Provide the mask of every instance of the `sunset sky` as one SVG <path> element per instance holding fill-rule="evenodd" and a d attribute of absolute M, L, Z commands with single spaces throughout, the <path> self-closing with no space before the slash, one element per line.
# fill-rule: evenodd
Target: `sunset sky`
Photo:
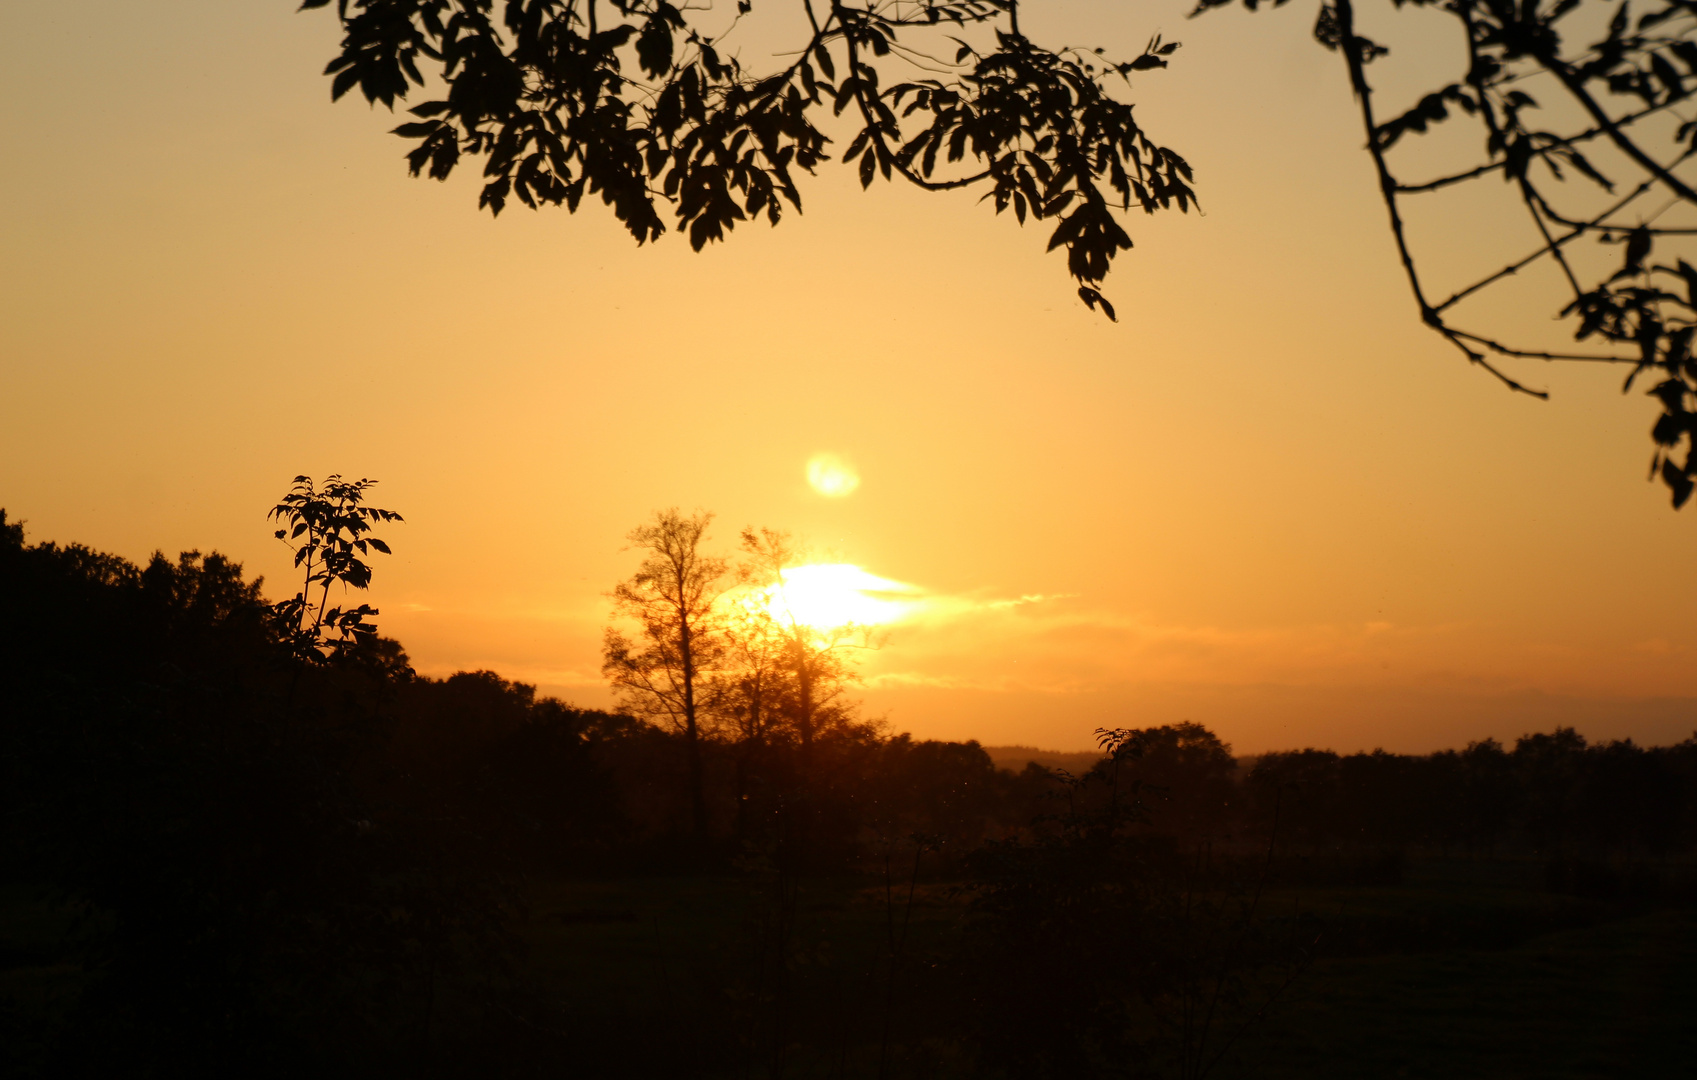
<path fill-rule="evenodd" d="M 192 547 L 229 553 L 281 596 L 295 587 L 264 514 L 298 473 L 378 477 L 375 503 L 401 511 L 371 597 L 422 673 L 486 667 L 588 706 L 610 703 L 598 657 L 609 589 L 640 561 L 623 537 L 660 507 L 715 511 L 712 547 L 729 554 L 745 525 L 790 530 L 824 562 L 858 566 L 896 607 L 862 662 L 864 711 L 916 736 L 1084 749 L 1094 728 L 1199 720 L 1244 752 L 1305 745 L 1419 751 L 1571 723 L 1590 736 L 1674 742 L 1697 730 L 1697 507 L 1673 513 L 1663 487 L 1644 483 L 1655 407 L 1611 369 L 1517 367 L 1553 400 L 1512 396 L 1420 326 L 1391 245 L 1341 63 L 1311 41 L 1314 2 L 1185 20 L 1190 3 L 1029 2 L 1027 33 L 1135 55 L 1154 32 L 1184 42 L 1169 70 L 1140 75 L 1130 92 L 1143 125 L 1192 161 L 1204 212 L 1130 219 L 1135 244 L 1106 282 L 1118 324 L 1083 309 L 1042 226 L 1021 228 L 969 194 L 928 195 L 879 182 L 868 193 L 836 162 L 803 187 L 807 213 L 695 254 L 677 234 L 640 250 L 602 208 L 479 213 L 475 163 L 446 184 L 407 178 L 392 115 L 351 99 L 333 106 L 321 71 L 340 38 L 333 15 L 260 0 L 8 4 L 0 15 L 0 283 L 0 502 L 38 540 L 79 541 L 135 559 Z M 1529 246 L 1488 202 L 1461 205 L 1433 266 L 1489 271 Z M 1544 333 L 1559 301 L 1530 274 L 1498 321 Z M 1416 14 L 1373 16 L 1424 48 Z"/>

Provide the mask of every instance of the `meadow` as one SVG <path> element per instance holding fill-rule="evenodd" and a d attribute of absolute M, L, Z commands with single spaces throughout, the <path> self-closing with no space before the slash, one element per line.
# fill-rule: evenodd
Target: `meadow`
<path fill-rule="evenodd" d="M 862 877 L 806 881 L 787 900 L 789 943 L 780 985 L 772 985 L 770 922 L 777 908 L 772 879 L 743 875 L 537 880 L 527 890 L 516 978 L 546 999 L 567 1055 L 554 1075 L 790 1077 L 984 1076 L 957 1002 L 961 989 L 936 967 L 957 943 L 966 909 L 958 882 L 922 880 L 909 907 L 905 892 Z M 1324 935 L 1311 962 L 1218 1062 L 1215 1077 L 1602 1077 L 1676 1075 L 1696 1058 L 1697 910 L 1690 905 L 1578 897 L 1549 890 L 1541 863 L 1415 860 L 1399 885 L 1270 889 L 1265 899 L 1272 919 L 1303 910 L 1317 912 Z M 0 909 L 0 998 L 8 1075 L 40 1075 L 54 1035 L 64 1030 L 92 970 L 86 946 L 100 932 L 14 887 Z M 910 926 L 907 952 L 890 999 L 888 931 L 891 921 Z"/>

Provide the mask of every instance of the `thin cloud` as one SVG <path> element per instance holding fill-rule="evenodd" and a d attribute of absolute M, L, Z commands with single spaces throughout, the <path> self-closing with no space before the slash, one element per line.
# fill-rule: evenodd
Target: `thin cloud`
<path fill-rule="evenodd" d="M 1290 685 L 1531 688 L 1566 693 L 1697 693 L 1697 678 L 1675 653 L 1648 643 L 1605 651 L 1568 643 L 1513 641 L 1484 623 L 1466 621 L 1411 626 L 1385 622 L 1246 627 L 1165 623 L 1152 617 L 1086 608 L 1073 596 L 1031 594 L 1015 599 L 929 597 L 916 617 L 890 628 L 884 647 L 867 661 L 867 686 L 907 685 L 1072 693 L 1128 683 L 1173 683 L 1227 686 Z"/>

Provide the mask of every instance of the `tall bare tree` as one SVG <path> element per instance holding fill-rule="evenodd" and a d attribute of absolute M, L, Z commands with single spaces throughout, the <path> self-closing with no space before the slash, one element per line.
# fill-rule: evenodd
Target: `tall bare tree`
<path fill-rule="evenodd" d="M 686 518 L 672 508 L 656 512 L 652 523 L 639 526 L 627 536 L 632 546 L 649 553 L 633 576 L 611 591 L 615 614 L 636 622 L 641 629 L 635 640 L 613 625 L 605 632 L 603 673 L 610 679 L 623 705 L 634 713 L 678 730 L 685 738 L 693 831 L 700 837 L 708 831 L 702 742 L 704 738 L 702 700 L 706 673 L 713 669 L 724 649 L 724 615 L 718 604 L 730 580 L 727 560 L 702 554 L 701 547 L 713 515 L 700 511 Z"/>

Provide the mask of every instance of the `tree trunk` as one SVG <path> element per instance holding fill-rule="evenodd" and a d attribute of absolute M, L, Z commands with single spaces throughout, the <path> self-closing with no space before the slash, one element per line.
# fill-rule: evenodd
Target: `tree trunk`
<path fill-rule="evenodd" d="M 684 706 L 693 835 L 699 841 L 707 835 L 707 807 L 705 794 L 704 769 L 698 726 L 694 686 L 696 673 L 694 664 L 692 630 L 686 613 L 680 613 L 682 617 L 680 629 L 680 652 L 683 669 Z"/>
<path fill-rule="evenodd" d="M 707 835 L 707 807 L 705 793 L 703 757 L 692 708 L 687 719 L 686 732 L 693 835 L 699 840 Z"/>

